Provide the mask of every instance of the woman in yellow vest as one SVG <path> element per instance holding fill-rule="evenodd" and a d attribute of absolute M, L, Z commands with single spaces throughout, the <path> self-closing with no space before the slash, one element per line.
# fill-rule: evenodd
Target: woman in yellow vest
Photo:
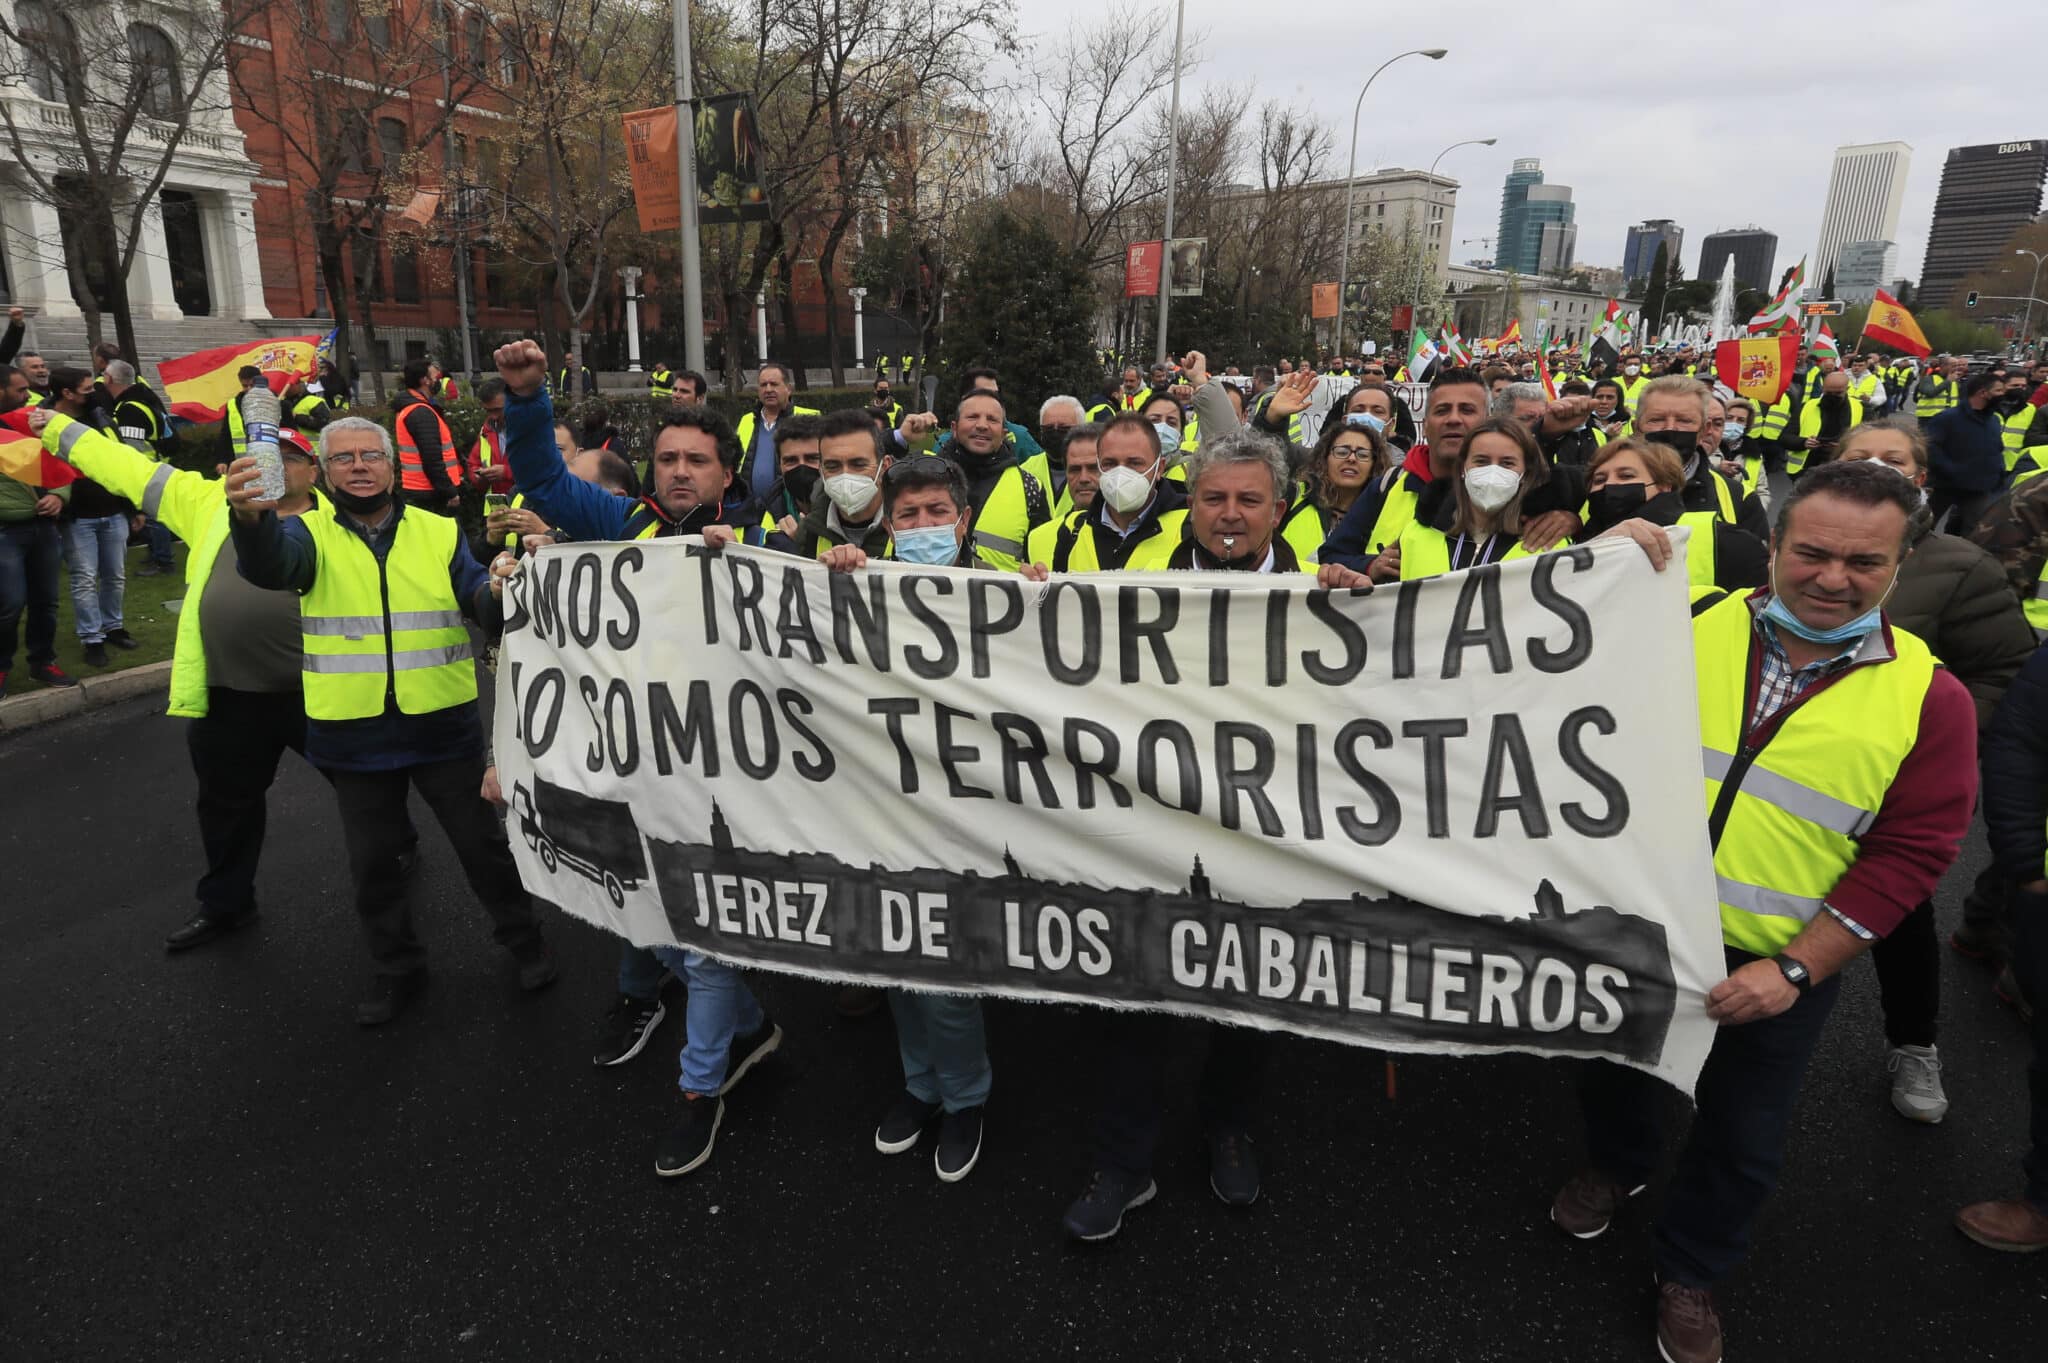
<path fill-rule="evenodd" d="M 1640 519 L 1662 527 L 1685 525 L 1691 532 L 1686 563 L 1692 585 L 1730 590 L 1763 586 L 1768 573 L 1768 546 L 1720 517 L 1716 511 L 1687 512 L 1680 492 L 1686 483 L 1684 467 L 1676 452 L 1667 446 L 1633 436 L 1601 446 L 1587 466 L 1587 521 L 1578 541 L 1593 539 L 1626 520 Z"/>
<path fill-rule="evenodd" d="M 1376 414 L 1363 412 L 1326 423 L 1303 475 L 1304 507 L 1290 514 L 1290 523 L 1297 514 L 1313 515 L 1320 523 L 1320 537 L 1324 539 L 1351 508 L 1364 488 L 1387 474 L 1392 464 L 1391 450 Z"/>
<path fill-rule="evenodd" d="M 1493 419 L 1480 423 L 1466 438 L 1449 488 L 1433 488 L 1395 546 L 1381 555 L 1382 564 L 1391 553 L 1402 580 L 1422 578 L 1533 555 L 1521 545 L 1522 503 L 1527 494 L 1548 480 L 1549 466 L 1527 424 L 1516 419 Z"/>

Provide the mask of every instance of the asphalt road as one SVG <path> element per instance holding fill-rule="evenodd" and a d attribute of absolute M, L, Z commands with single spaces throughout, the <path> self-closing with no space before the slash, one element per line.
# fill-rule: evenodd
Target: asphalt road
<path fill-rule="evenodd" d="M 199 860 L 182 726 L 141 701 L 0 741 L 0 815 L 8 861 L 0 974 L 0 1359 L 13 1360 L 879 1358 L 1638 1360 L 1655 1358 L 1645 1231 L 1640 1218 L 1590 1245 L 1566 1241 L 1544 1220 L 1549 1197 L 1580 1154 L 1567 1065 L 1526 1059 L 1404 1059 L 1389 1102 L 1380 1057 L 1326 1043 L 1283 1044 L 1261 1133 L 1268 1196 L 1237 1214 L 1209 1194 L 1188 1083 L 1159 1165 L 1161 1195 L 1104 1248 L 1070 1248 L 1057 1219 L 1083 1178 L 1092 1081 L 1085 1011 L 1010 1003 L 989 1008 L 996 1081 L 982 1163 L 964 1184 L 939 1185 L 926 1153 L 888 1160 L 871 1149 L 872 1124 L 900 1082 L 888 1017 L 840 1021 L 824 987 L 770 975 L 755 986 L 788 1032 L 784 1051 L 733 1093 L 713 1163 L 680 1181 L 653 1177 L 652 1141 L 674 1117 L 678 1009 L 644 1056 L 617 1070 L 590 1066 L 590 1037 L 612 991 L 612 942 L 551 914 L 565 977 L 545 995 L 523 999 L 437 832 L 426 835 L 418 901 L 437 976 L 428 995 L 398 1025 L 366 1034 L 351 1019 L 367 977 L 325 783 L 294 760 L 274 793 L 260 927 L 203 951 L 166 959 L 160 939 L 187 914 Z M 1857 966 L 1810 1077 L 1782 1189 L 1763 1217 L 1751 1262 L 1722 1294 L 1731 1360 L 2028 1360 L 2048 1357 L 2048 1259 L 1998 1256 L 1966 1242 L 1949 1224 L 1959 1204 L 2016 1190 L 2024 1121 L 2024 1037 L 1976 967 L 1949 957 L 1943 1043 L 1954 1110 L 1941 1127 L 1914 1127 L 1890 1111 L 1871 974 Z M 1948 925 L 1980 846 L 1939 906 Z"/>

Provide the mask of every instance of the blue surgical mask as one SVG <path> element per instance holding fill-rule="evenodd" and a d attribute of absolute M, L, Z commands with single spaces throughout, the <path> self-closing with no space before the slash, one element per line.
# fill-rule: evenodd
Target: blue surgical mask
<path fill-rule="evenodd" d="M 1376 432 L 1383 432 L 1387 423 L 1375 413 L 1367 411 L 1346 413 L 1345 421 L 1348 426 L 1367 429 Z"/>
<path fill-rule="evenodd" d="M 959 555 L 959 542 L 955 525 L 950 524 L 893 531 L 894 557 L 897 561 L 922 566 L 950 566 Z"/>
<path fill-rule="evenodd" d="M 1160 441 L 1162 450 L 1177 450 L 1182 442 L 1181 429 L 1168 423 L 1158 422 L 1154 427 Z"/>
<path fill-rule="evenodd" d="M 1821 630 L 1805 623 L 1784 603 L 1776 588 L 1774 573 L 1771 582 L 1771 595 L 1761 614 L 1776 627 L 1810 643 L 1832 646 L 1852 644 L 1880 627 L 1882 606 L 1896 584 L 1898 574 L 1895 569 L 1894 578 L 1877 606 L 1833 629 Z"/>
<path fill-rule="evenodd" d="M 1746 426 L 1739 422 L 1729 421 L 1724 423 L 1723 432 L 1723 443 L 1737 443 L 1746 436 Z"/>

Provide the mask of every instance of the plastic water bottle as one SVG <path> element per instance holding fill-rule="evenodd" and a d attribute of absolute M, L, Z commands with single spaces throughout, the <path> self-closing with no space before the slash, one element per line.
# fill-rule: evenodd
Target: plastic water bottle
<path fill-rule="evenodd" d="M 263 499 L 274 502 L 283 499 L 287 492 L 282 457 L 278 442 L 278 427 L 281 416 L 281 404 L 266 382 L 258 382 L 241 396 L 240 403 L 246 431 L 244 453 L 256 461 L 260 477 L 260 487 Z"/>

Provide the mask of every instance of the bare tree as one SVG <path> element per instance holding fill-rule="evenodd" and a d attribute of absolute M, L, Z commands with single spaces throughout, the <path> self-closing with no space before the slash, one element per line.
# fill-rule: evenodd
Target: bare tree
<path fill-rule="evenodd" d="M 1088 253 L 1100 252 L 1124 213 L 1163 191 L 1163 150 L 1153 109 L 1172 83 L 1174 62 L 1169 26 L 1155 7 L 1119 0 L 1101 20 L 1054 43 L 1040 64 L 1034 98 L 1049 122 L 1042 141 L 1031 152 L 1032 175 L 1057 189 L 1070 218 L 1069 245 Z M 1190 36 L 1183 55 L 1184 70 L 1199 63 L 1200 37 Z"/>
<path fill-rule="evenodd" d="M 269 122 L 278 139 L 285 176 L 304 209 L 336 334 L 336 364 L 345 374 L 351 371 L 352 327 L 359 324 L 373 353 L 376 346 L 374 305 L 383 298 L 382 251 L 391 243 L 395 266 L 414 245 L 387 232 L 387 217 L 423 187 L 441 184 L 443 149 L 459 107 L 479 89 L 480 79 L 455 42 L 449 9 L 437 0 L 403 9 L 389 0 L 321 0 L 308 4 L 277 4 L 268 13 L 272 60 L 231 63 L 233 94 L 237 106 Z M 382 366 L 372 360 L 372 387 L 379 402 L 384 398 Z M 411 98 L 422 87 L 438 98 Z"/>
<path fill-rule="evenodd" d="M 824 154 L 816 206 L 785 228 L 780 258 L 785 301 L 793 295 L 794 269 L 790 255 L 815 242 L 817 267 L 825 294 L 825 338 L 834 386 L 845 382 L 833 280 L 840 251 L 863 214 L 877 206 L 878 172 L 902 145 L 901 131 L 937 102 L 965 103 L 983 83 L 982 72 L 992 59 L 1016 52 L 1006 27 L 1013 14 L 1009 0 L 789 0 L 783 11 L 784 25 L 814 57 L 810 94 L 821 107 Z"/>
<path fill-rule="evenodd" d="M 565 350 L 582 364 L 584 325 L 603 294 L 620 238 L 637 231 L 624 138 L 624 114 L 666 101 L 667 21 L 663 11 L 596 0 L 493 0 L 492 57 L 478 73 L 507 114 L 513 133 L 505 148 L 502 183 L 482 186 L 500 249 L 548 271 L 568 334 Z"/>
<path fill-rule="evenodd" d="M 126 6 L 95 2 L 60 6 L 52 0 L 21 0 L 0 11 L 0 80 L 29 87 L 40 106 L 0 99 L 0 118 L 27 195 L 56 209 L 66 228 L 65 254 L 93 345 L 103 338 L 102 311 L 112 313 L 119 346 L 132 359 L 138 356 L 127 279 L 146 234 L 148 214 L 157 210 L 158 194 L 193 126 L 225 121 L 229 104 L 222 71 L 229 37 L 268 0 L 225 0 L 224 4 L 152 11 L 145 22 Z"/>

